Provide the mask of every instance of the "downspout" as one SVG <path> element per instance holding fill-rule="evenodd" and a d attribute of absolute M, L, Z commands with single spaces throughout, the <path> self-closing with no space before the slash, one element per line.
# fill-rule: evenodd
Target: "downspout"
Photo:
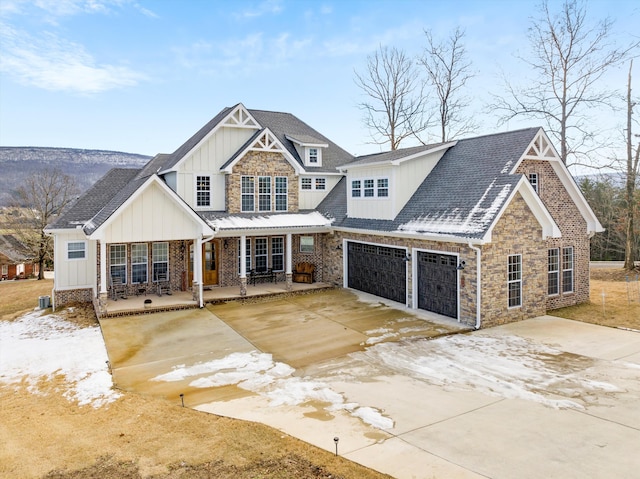
<path fill-rule="evenodd" d="M 476 330 L 480 329 L 481 325 L 481 249 L 477 247 L 473 246 L 471 242 L 467 245 L 476 252 L 476 275 L 477 279 L 476 292 L 476 322 L 474 326 Z"/>

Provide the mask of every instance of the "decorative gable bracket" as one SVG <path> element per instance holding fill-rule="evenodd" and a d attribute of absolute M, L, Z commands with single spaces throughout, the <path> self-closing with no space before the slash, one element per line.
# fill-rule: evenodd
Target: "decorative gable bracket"
<path fill-rule="evenodd" d="M 523 159 L 544 160 L 558 160 L 559 157 L 555 149 L 542 129 L 537 134 L 529 146 L 525 154 Z"/>
<path fill-rule="evenodd" d="M 239 104 L 225 119 L 221 126 L 239 128 L 260 129 L 261 127 L 258 123 L 242 104 Z"/>
<path fill-rule="evenodd" d="M 251 151 L 262 151 L 279 152 L 284 153 L 284 149 L 282 148 L 280 143 L 277 139 L 269 130 L 265 129 L 259 137 L 258 137 L 250 148 Z"/>

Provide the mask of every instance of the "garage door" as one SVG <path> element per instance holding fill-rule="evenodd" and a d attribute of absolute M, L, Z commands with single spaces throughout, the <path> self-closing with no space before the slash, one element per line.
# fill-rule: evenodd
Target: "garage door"
<path fill-rule="evenodd" d="M 405 250 L 388 247 L 349 242 L 347 259 L 348 265 L 348 287 L 406 304 L 406 273 Z"/>
<path fill-rule="evenodd" d="M 418 252 L 418 308 L 454 318 L 458 318 L 457 295 L 457 260 L 456 256 L 434 253 Z"/>

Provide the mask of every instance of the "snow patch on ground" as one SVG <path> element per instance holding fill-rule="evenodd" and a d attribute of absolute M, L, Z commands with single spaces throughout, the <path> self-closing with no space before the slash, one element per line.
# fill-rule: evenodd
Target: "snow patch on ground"
<path fill-rule="evenodd" d="M 331 411 L 345 410 L 366 423 L 381 429 L 391 429 L 394 424 L 392 420 L 384 416 L 376 409 L 368 407 L 361 407 L 357 404 L 347 403 L 342 395 L 334 391 L 323 381 L 293 376 L 295 370 L 287 364 L 280 362 L 274 362 L 271 354 L 253 351 L 246 353 L 233 353 L 223 358 L 195 364 L 190 366 L 183 365 L 175 366 L 172 371 L 152 378 L 151 381 L 179 381 L 195 378 L 188 384 L 193 387 L 204 388 L 232 385 L 253 392 L 269 399 L 269 406 L 296 406 L 311 402 L 329 403 L 327 409 Z"/>
<path fill-rule="evenodd" d="M 81 328 L 54 314 L 42 315 L 42 311 L 36 311 L 27 314 L 12 322 L 0 321 L 0 383 L 15 384 L 26 380 L 32 392 L 37 392 L 37 383 L 40 378 L 50 378 L 57 375 L 64 375 L 67 389 L 63 393 L 64 397 L 81 405 L 89 404 L 97 408 L 114 401 L 121 395 L 112 389 L 112 379 L 107 367 L 107 354 L 99 327 Z"/>
<path fill-rule="evenodd" d="M 620 388 L 609 383 L 577 376 L 576 371 L 583 371 L 593 366 L 593 359 L 565 353 L 556 349 L 515 336 L 488 337 L 477 333 L 447 336 L 432 340 L 425 339 L 416 341 L 390 342 L 374 345 L 363 352 L 353 353 L 351 357 L 362 359 L 370 364 L 376 364 L 408 376 L 437 385 L 477 390 L 484 393 L 505 398 L 515 398 L 535 401 L 552 407 L 584 409 L 579 398 L 586 392 L 621 392 Z"/>

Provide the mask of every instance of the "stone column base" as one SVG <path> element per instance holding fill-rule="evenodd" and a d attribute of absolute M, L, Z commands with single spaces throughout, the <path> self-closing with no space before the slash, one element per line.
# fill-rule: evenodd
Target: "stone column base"
<path fill-rule="evenodd" d="M 292 273 L 286 273 L 286 289 L 287 291 L 291 291 L 292 289 Z"/>
<path fill-rule="evenodd" d="M 100 292 L 98 296 L 98 307 L 100 314 L 100 316 L 104 315 L 107 311 L 108 292 Z"/>
<path fill-rule="evenodd" d="M 200 293 L 199 284 L 197 281 L 193 281 L 192 284 L 192 294 L 193 300 L 200 304 Z"/>
<path fill-rule="evenodd" d="M 246 277 L 244 278 L 240 278 L 240 295 L 242 296 L 246 296 L 247 294 L 247 279 Z"/>

